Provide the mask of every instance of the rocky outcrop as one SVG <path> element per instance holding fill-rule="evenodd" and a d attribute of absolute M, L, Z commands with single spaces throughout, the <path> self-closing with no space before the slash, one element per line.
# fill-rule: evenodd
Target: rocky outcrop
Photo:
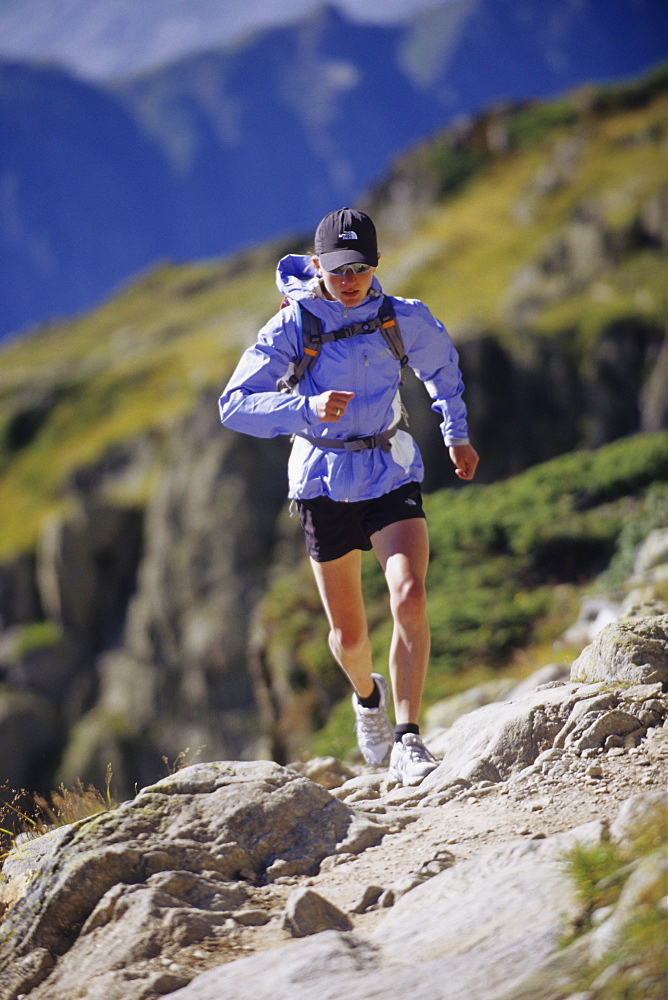
<path fill-rule="evenodd" d="M 646 614 L 668 614 L 668 528 L 653 530 L 638 549 L 635 558 L 632 574 L 626 585 L 626 591 L 620 612 L 623 617 L 637 617 Z"/>
<path fill-rule="evenodd" d="M 513 350 L 509 350 L 493 332 L 470 333 L 458 346 L 461 368 L 464 374 L 471 438 L 484 456 L 479 475 L 481 482 L 491 482 L 520 472 L 531 465 L 581 447 L 597 447 L 631 433 L 668 428 L 668 339 L 665 330 L 634 315 L 611 322 L 602 328 L 585 366 L 578 356 L 572 330 L 547 338 L 522 328 L 513 336 Z M 415 436 L 425 457 L 426 487 L 430 490 L 452 485 L 442 458 L 442 436 L 422 386 L 409 376 L 402 394 L 410 417 L 410 430 Z"/>
<path fill-rule="evenodd" d="M 205 974 L 174 994 L 174 1000 L 215 1000 L 228 994 L 238 1000 L 287 1000 L 297 990 L 305 1000 L 332 1000 L 343 995 L 354 1000 L 366 1000 L 369 996 L 398 997 L 411 993 L 432 997 L 447 995 L 454 1000 L 487 1000 L 512 981 L 523 968 L 539 966 L 552 952 L 565 915 L 575 907 L 567 884 L 559 870 L 559 859 L 575 837 L 585 839 L 600 836 L 600 827 L 596 824 L 565 836 L 502 847 L 477 861 L 452 868 L 403 896 L 368 940 L 356 935 L 326 931 L 290 946 L 290 951 L 262 953 Z"/>
<path fill-rule="evenodd" d="M 132 788 L 132 773 L 154 774 L 161 755 L 173 759 L 186 748 L 206 747 L 207 758 L 216 759 L 262 756 L 264 751 L 255 694 L 246 663 L 253 607 L 261 596 L 277 536 L 277 518 L 285 503 L 285 444 L 236 435 L 219 427 L 215 398 L 208 394 L 172 435 L 161 480 L 146 508 L 143 557 L 119 645 L 97 661 L 99 694 L 92 712 L 81 721 L 61 768 L 61 778 L 71 782 L 77 774 L 99 778 L 101 748 L 110 749 L 119 769 L 120 788 Z M 111 719 L 123 720 L 122 732 L 115 734 Z"/>
<path fill-rule="evenodd" d="M 575 844 L 622 843 L 662 802 L 668 767 L 668 696 L 660 680 L 630 685 L 620 680 L 605 648 L 593 643 L 591 657 L 602 678 L 596 683 L 575 683 L 559 668 L 544 668 L 510 690 L 485 691 L 476 707 L 428 734 L 427 741 L 442 762 L 418 787 L 395 786 L 384 771 L 323 759 L 285 767 L 264 761 L 192 765 L 148 787 L 119 807 L 40 837 L 19 841 L 5 863 L 0 884 L 0 1000 L 49 1000 L 58 995 L 80 1000 L 142 1000 L 164 995 L 180 999 L 286 1000 L 297 992 L 307 1000 L 341 997 L 399 996 L 408 991 L 439 997 L 446 982 L 449 1000 L 555 1000 L 574 994 L 583 967 L 617 944 L 635 907 L 654 897 L 661 869 L 651 857 L 636 867 L 617 906 L 600 912 L 591 932 L 562 949 L 564 934 L 580 920 L 580 905 L 564 872 L 564 853 Z"/>
<path fill-rule="evenodd" d="M 173 947 L 186 948 L 226 933 L 231 923 L 246 927 L 262 925 L 265 916 L 252 905 L 252 886 L 263 886 L 281 877 L 314 874 L 324 858 L 338 853 L 360 852 L 378 842 L 389 828 L 358 815 L 313 782 L 268 762 L 196 765 L 143 790 L 135 799 L 114 810 L 17 848 L 4 867 L 4 882 L 22 882 L 26 893 L 5 913 L 0 948 L 0 995 L 3 999 L 36 986 L 37 968 L 48 975 L 44 988 L 34 996 L 140 997 L 150 990 L 162 994 L 184 983 L 184 976 L 166 975 L 165 968 L 145 975 L 141 966 Z"/>
<path fill-rule="evenodd" d="M 39 620 L 43 616 L 36 578 L 35 558 L 33 554 L 23 554 L 0 565 L 0 628 L 5 629 L 17 624 Z"/>
<path fill-rule="evenodd" d="M 71 658 L 86 662 L 103 650 L 117 643 L 124 621 L 129 596 L 133 591 L 141 553 L 143 520 L 141 511 L 80 500 L 74 514 L 64 519 L 51 519 L 44 525 L 38 555 L 37 576 L 42 605 L 48 619 L 59 624 L 68 637 Z"/>
<path fill-rule="evenodd" d="M 576 681 L 597 680 L 609 678 L 630 684 L 668 684 L 668 615 L 617 622 L 606 626 L 595 639 L 594 643 L 587 647 L 573 665 L 571 677 Z"/>

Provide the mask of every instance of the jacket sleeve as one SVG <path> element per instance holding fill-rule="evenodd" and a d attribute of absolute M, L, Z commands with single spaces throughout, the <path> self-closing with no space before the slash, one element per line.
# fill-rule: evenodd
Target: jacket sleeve
<path fill-rule="evenodd" d="M 296 326 L 292 317 L 292 308 L 286 307 L 263 327 L 256 343 L 245 351 L 219 400 L 220 421 L 230 429 L 258 437 L 271 437 L 283 434 L 294 434 L 318 421 L 310 398 L 296 393 L 290 395 L 276 391 L 277 380 L 284 376 L 289 365 L 298 355 Z"/>
<path fill-rule="evenodd" d="M 463 400 L 464 387 L 459 366 L 458 354 L 447 331 L 441 322 L 435 318 L 422 302 L 405 300 L 397 305 L 397 316 L 405 341 L 405 347 L 410 366 L 425 386 L 433 401 L 432 409 L 442 417 L 441 428 L 445 444 L 449 446 L 469 443 L 465 404 Z M 402 306 L 410 308 L 404 318 Z"/>

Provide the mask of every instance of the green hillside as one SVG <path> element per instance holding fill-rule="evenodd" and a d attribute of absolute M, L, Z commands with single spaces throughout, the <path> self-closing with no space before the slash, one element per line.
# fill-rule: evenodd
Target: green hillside
<path fill-rule="evenodd" d="M 533 670 L 541 661 L 554 662 L 553 642 L 577 616 L 580 595 L 598 585 L 606 596 L 614 596 L 616 586 L 630 574 L 635 549 L 651 530 L 668 524 L 668 433 L 634 436 L 593 452 L 576 452 L 534 467 L 502 483 L 434 493 L 426 498 L 425 507 L 430 525 L 431 557 L 428 579 L 429 618 L 432 630 L 432 652 L 424 699 L 425 706 L 504 670 L 517 677 L 525 661 Z M 296 694 L 310 686 L 317 687 L 325 704 L 338 703 L 328 723 L 316 739 L 314 751 L 344 756 L 354 745 L 354 721 L 346 684 L 327 651 L 327 626 L 306 563 L 278 572 L 264 602 L 263 625 L 266 635 L 266 656 L 271 667 Z M 384 580 L 373 555 L 364 556 L 364 583 L 374 655 L 379 668 L 385 672 L 392 629 Z M 517 654 L 530 648 L 530 656 Z"/>
<path fill-rule="evenodd" d="M 666 323 L 665 256 L 646 241 L 635 245 L 629 233 L 641 208 L 668 180 L 665 146 L 668 117 L 667 71 L 626 87 L 575 95 L 556 103 L 511 110 L 482 119 L 461 147 L 453 147 L 450 131 L 403 159 L 396 170 L 433 190 L 436 200 L 414 218 L 414 228 L 400 239 L 388 231 L 381 275 L 388 290 L 425 299 L 459 341 L 482 329 L 491 330 L 514 350 L 521 350 L 512 298 L 513 278 L 523 268 L 530 268 L 583 204 L 595 204 L 613 250 L 591 274 L 541 298 L 521 324 L 547 336 L 569 330 L 574 334 L 575 352 L 585 359 L 586 346 L 610 317 L 631 315 L 661 327 Z M 273 264 L 285 248 L 271 247 L 230 260 L 187 266 L 164 265 L 124 289 L 96 311 L 71 322 L 58 323 L 4 347 L 0 357 L 0 560 L 33 546 L 44 514 L 65 502 L 68 482 L 76 469 L 99 458 L 113 443 L 144 433 L 160 436 L 207 385 L 221 386 L 235 358 L 277 306 Z M 142 501 L 150 487 L 149 481 L 132 486 L 136 495 L 114 497 L 119 503 Z M 494 123 L 505 131 L 501 150 L 489 149 L 489 126 Z M 558 164 L 570 142 L 574 164 L 559 177 Z M 539 178 L 557 170 L 552 182 Z"/>
<path fill-rule="evenodd" d="M 160 436 L 191 408 L 198 393 L 206 386 L 222 384 L 243 347 L 253 340 L 257 330 L 275 308 L 277 299 L 272 265 L 265 250 L 229 262 L 206 263 L 185 267 L 163 266 L 128 287 L 96 311 L 71 323 L 51 326 L 6 347 L 0 356 L 0 560 L 34 544 L 43 515 L 62 503 L 67 482 L 75 470 L 96 460 L 114 443 L 146 433 Z M 151 483 L 138 484 L 139 495 L 114 497 L 120 503 L 143 501 Z"/>
<path fill-rule="evenodd" d="M 611 317 L 635 313 L 665 325 L 667 315 L 665 259 L 650 246 L 633 246 L 630 230 L 644 203 L 668 184 L 665 138 L 668 127 L 668 69 L 663 68 L 629 87 L 581 91 L 553 104 L 534 104 L 509 112 L 491 112 L 474 125 L 461 144 L 450 129 L 396 165 L 397 177 L 418 177 L 421 186 L 441 193 L 442 198 L 424 214 L 414 234 L 387 253 L 382 265 L 386 275 L 395 276 L 399 293 L 424 299 L 457 338 L 490 327 L 511 340 L 518 326 L 512 319 L 510 290 L 517 272 L 539 259 L 563 228 L 588 210 L 606 230 L 611 250 L 597 274 L 581 276 L 581 288 L 535 310 L 523 325 L 547 334 L 570 328 L 581 331 L 585 346 Z M 502 149 L 492 153 L 488 143 L 495 128 Z"/>

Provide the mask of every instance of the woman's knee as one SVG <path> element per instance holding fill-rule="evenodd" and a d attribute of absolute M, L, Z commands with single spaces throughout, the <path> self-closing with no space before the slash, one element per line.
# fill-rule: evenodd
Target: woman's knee
<path fill-rule="evenodd" d="M 426 588 L 423 580 L 416 576 L 406 574 L 391 587 L 391 602 L 394 616 L 399 620 L 406 623 L 420 622 L 426 617 L 427 603 Z"/>
<path fill-rule="evenodd" d="M 366 628 L 352 623 L 347 623 L 339 627 L 332 627 L 330 634 L 330 643 L 333 650 L 338 650 L 347 657 L 359 655 L 365 647 L 368 640 L 368 634 Z"/>

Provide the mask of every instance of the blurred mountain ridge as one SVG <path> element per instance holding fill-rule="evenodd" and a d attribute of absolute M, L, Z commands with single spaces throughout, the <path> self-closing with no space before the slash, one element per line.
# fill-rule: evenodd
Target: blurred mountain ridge
<path fill-rule="evenodd" d="M 666 26 L 657 0 L 587 0 L 571 5 L 551 0 L 539 10 L 517 0 L 506 5 L 492 0 L 453 0 L 397 26 L 355 24 L 327 5 L 289 24 L 256 33 L 225 49 L 202 51 L 108 86 L 79 80 L 54 65 L 0 63 L 0 337 L 18 334 L 39 322 L 76 314 L 96 304 L 120 282 L 159 260 L 203 259 L 237 251 L 297 231 L 309 231 L 335 204 L 354 203 L 386 172 L 394 157 L 458 116 L 475 113 L 493 102 L 552 96 L 585 81 L 613 80 L 644 70 L 666 54 Z"/>

